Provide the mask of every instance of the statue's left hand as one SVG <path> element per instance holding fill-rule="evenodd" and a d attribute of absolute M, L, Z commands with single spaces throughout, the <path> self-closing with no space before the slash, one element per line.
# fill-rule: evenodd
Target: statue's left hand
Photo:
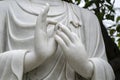
<path fill-rule="evenodd" d="M 81 39 L 77 36 L 78 35 L 74 33 L 69 30 L 69 28 L 64 25 L 59 23 L 59 24 L 56 25 L 60 28 L 57 30 L 57 34 L 55 35 L 55 39 L 61 47 L 63 51 L 63 53 L 64 53 L 66 57 L 68 62 L 74 70 L 84 77 L 86 78 L 91 77 L 91 73 L 93 72 L 89 72 L 87 71 L 92 71 L 92 68 L 89 67 L 93 67 L 90 65 L 92 65 L 88 59 L 87 53 L 83 44 L 82 43 Z M 88 70 L 89 69 L 91 70 Z"/>

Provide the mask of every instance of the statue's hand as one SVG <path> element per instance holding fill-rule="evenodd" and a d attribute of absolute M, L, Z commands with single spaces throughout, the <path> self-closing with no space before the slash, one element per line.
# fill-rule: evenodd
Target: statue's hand
<path fill-rule="evenodd" d="M 84 45 L 82 43 L 81 39 L 74 33 L 69 30 L 69 28 L 62 24 L 58 24 L 57 26 L 59 27 L 59 31 L 58 29 L 55 36 L 55 39 L 61 47 L 66 57 L 68 62 L 74 70 L 84 77 L 88 78 L 91 77 L 92 69 L 92 65 L 88 59 L 88 58 Z"/>
<path fill-rule="evenodd" d="M 60 23 L 58 24 L 57 25 L 58 29 L 59 28 L 56 33 L 55 38 L 58 43 L 59 45 L 60 43 L 61 48 L 62 46 L 63 51 L 66 56 L 67 57 L 73 60 L 79 58 L 79 60 L 85 62 L 88 57 L 87 56 L 86 52 L 84 48 L 84 46 L 81 41 L 81 40 L 75 33 L 70 31 L 69 28 L 64 25 Z"/>
<path fill-rule="evenodd" d="M 54 37 L 50 37 L 52 38 L 48 37 L 47 32 L 47 25 L 50 23 L 56 24 L 56 22 L 47 21 L 46 17 L 47 19 L 47 15 L 49 10 L 49 5 L 47 5 L 44 11 L 41 12 L 38 17 L 35 30 L 35 53 L 38 54 L 36 55 L 41 57 L 39 58 L 45 58 L 43 59 L 48 58 L 54 53 L 55 53 L 57 45 L 55 40 Z"/>

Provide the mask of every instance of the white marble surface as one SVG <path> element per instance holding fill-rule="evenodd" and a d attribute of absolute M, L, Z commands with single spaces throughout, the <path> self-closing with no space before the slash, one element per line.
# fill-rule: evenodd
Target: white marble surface
<path fill-rule="evenodd" d="M 106 58 L 105 49 L 103 41 L 99 24 L 97 19 L 95 15 L 89 11 L 78 7 L 78 6 L 64 2 L 60 0 L 6 0 L 4 1 L 0 1 L 0 19 L 1 17 L 0 24 L 0 53 L 1 51 L 0 58 L 0 80 L 56 80 L 76 80 L 79 78 L 74 76 L 76 75 L 76 71 L 80 76 L 79 80 L 114 80 L 114 75 L 113 71 L 111 67 L 108 63 Z"/>

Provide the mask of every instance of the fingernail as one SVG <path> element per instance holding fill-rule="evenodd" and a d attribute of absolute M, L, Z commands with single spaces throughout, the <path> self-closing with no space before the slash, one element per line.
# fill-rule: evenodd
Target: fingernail
<path fill-rule="evenodd" d="M 57 23 L 54 29 L 54 31 L 57 31 L 58 29 L 58 25 Z"/>
<path fill-rule="evenodd" d="M 59 28 L 59 23 L 57 23 L 55 29 L 56 32 Z"/>

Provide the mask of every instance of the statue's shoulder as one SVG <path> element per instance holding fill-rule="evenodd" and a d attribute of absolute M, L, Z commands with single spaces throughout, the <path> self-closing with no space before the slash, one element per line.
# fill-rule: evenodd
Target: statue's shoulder
<path fill-rule="evenodd" d="M 91 11 L 87 9 L 79 7 L 78 5 L 72 4 L 71 3 L 68 5 L 71 5 L 73 9 L 73 10 L 76 14 L 82 21 L 83 22 L 85 23 L 83 24 L 87 24 L 91 21 L 96 22 L 97 21 L 98 22 L 99 21 L 97 17 L 94 13 L 94 12 Z"/>
<path fill-rule="evenodd" d="M 90 16 L 95 16 L 95 14 L 91 11 L 88 9 L 80 7 L 79 6 L 74 4 L 70 4 L 74 9 L 74 11 L 75 9 L 77 13 L 78 12 L 80 14 Z"/>
<path fill-rule="evenodd" d="M 78 5 L 70 3 L 64 2 L 67 3 L 69 6 L 70 7 L 74 10 L 73 11 L 77 13 L 77 16 L 81 16 L 80 15 L 84 17 L 82 18 L 88 19 L 86 18 L 92 17 L 92 18 L 96 18 L 96 16 L 93 12 L 88 9 L 80 7 Z M 86 16 L 87 16 L 88 17 L 86 17 Z"/>

